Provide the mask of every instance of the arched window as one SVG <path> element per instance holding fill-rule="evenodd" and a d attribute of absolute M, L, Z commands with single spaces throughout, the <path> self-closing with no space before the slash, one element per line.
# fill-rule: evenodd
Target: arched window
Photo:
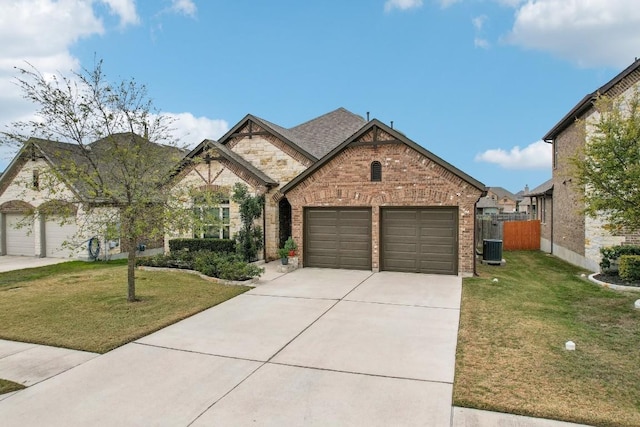
<path fill-rule="evenodd" d="M 380 162 L 378 161 L 373 161 L 371 164 L 371 181 L 378 182 L 382 181 L 382 167 Z"/>

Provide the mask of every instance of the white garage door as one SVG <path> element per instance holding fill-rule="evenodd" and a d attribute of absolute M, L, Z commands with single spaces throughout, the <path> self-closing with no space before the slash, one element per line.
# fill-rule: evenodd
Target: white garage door
<path fill-rule="evenodd" d="M 73 256 L 76 251 L 75 246 L 70 247 L 69 244 L 73 241 L 77 228 L 75 222 L 71 222 L 65 221 L 61 226 L 62 218 L 58 217 L 47 217 L 45 224 L 46 257 L 63 258 Z"/>
<path fill-rule="evenodd" d="M 6 213 L 6 226 L 5 230 L 6 236 L 6 247 L 7 255 L 12 255 L 35 256 L 35 238 L 32 231 L 33 227 L 33 219 L 26 219 L 22 214 Z"/>

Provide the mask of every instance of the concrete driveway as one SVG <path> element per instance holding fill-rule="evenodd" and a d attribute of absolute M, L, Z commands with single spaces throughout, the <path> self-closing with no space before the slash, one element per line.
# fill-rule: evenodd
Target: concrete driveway
<path fill-rule="evenodd" d="M 0 401 L 0 418 L 6 426 L 139 425 L 196 426 L 290 425 L 447 426 L 452 422 L 452 389 L 462 279 L 455 277 L 306 268 L 277 278 L 269 283 L 176 324 L 85 363 Z"/>
<path fill-rule="evenodd" d="M 70 261 L 72 260 L 68 258 L 44 258 L 24 256 L 19 256 L 5 255 L 0 257 L 0 272 L 2 272 L 32 268 L 55 264 Z"/>

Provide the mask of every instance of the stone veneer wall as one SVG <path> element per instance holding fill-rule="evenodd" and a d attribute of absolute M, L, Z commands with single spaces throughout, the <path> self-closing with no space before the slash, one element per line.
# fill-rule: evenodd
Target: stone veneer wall
<path fill-rule="evenodd" d="M 234 141 L 231 145 L 233 151 L 239 154 L 252 164 L 278 183 L 277 187 L 270 190 L 265 196 L 265 222 L 266 252 L 267 260 L 278 259 L 279 231 L 279 210 L 278 199 L 273 197 L 281 186 L 286 184 L 305 170 L 313 163 L 309 160 L 304 158 L 297 153 L 293 153 L 291 148 L 275 137 L 267 136 L 255 136 L 251 138 L 245 137 Z"/>
<path fill-rule="evenodd" d="M 376 271 L 379 267 L 379 229 L 380 207 L 389 206 L 459 206 L 459 228 L 458 267 L 460 273 L 468 275 L 474 273 L 474 210 L 476 203 L 482 192 L 403 143 L 374 145 L 348 147 L 317 171 L 286 194 L 292 208 L 293 236 L 300 248 L 304 248 L 303 233 L 303 208 L 308 207 L 372 207 L 372 268 Z M 370 163 L 375 160 L 382 162 L 382 182 L 370 182 Z M 300 250 L 300 262 L 304 263 L 303 254 Z"/>

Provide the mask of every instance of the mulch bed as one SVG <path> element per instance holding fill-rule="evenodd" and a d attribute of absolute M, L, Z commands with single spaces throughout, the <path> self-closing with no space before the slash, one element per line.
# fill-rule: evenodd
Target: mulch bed
<path fill-rule="evenodd" d="M 636 287 L 640 287 L 640 282 L 627 282 L 622 279 L 619 275 L 615 274 L 601 274 L 603 273 L 592 276 L 597 280 L 615 285 Z"/>

